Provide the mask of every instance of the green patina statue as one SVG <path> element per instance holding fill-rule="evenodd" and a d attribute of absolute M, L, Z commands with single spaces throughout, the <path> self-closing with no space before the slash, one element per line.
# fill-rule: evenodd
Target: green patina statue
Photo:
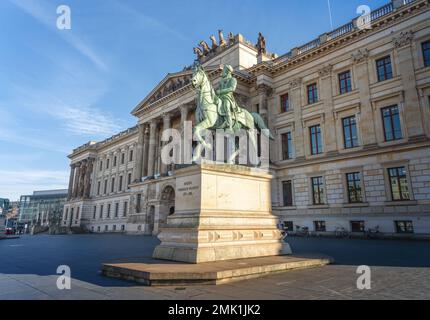
<path fill-rule="evenodd" d="M 196 65 L 191 82 L 194 87 L 198 90 L 198 100 L 196 112 L 196 119 L 197 123 L 194 129 L 197 138 L 201 147 L 209 149 L 213 147 L 208 145 L 202 135 L 205 130 L 215 130 L 222 129 L 234 133 L 239 130 L 244 129 L 249 132 L 254 131 L 255 129 L 259 130 L 270 139 L 274 139 L 261 116 L 257 113 L 251 113 L 245 109 L 239 106 L 234 97 L 237 85 L 237 81 L 233 75 L 233 68 L 229 65 L 225 64 L 219 88 L 216 92 L 202 66 Z M 257 142 L 254 134 L 249 134 L 250 143 L 257 149 Z M 200 155 L 200 149 L 195 153 Z"/>

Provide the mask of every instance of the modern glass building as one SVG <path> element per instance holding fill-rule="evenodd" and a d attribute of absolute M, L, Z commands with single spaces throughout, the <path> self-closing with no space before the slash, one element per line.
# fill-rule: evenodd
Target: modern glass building
<path fill-rule="evenodd" d="M 0 215 L 5 214 L 7 213 L 10 207 L 10 199 L 0 198 Z"/>
<path fill-rule="evenodd" d="M 49 225 L 61 220 L 64 205 L 67 199 L 68 191 L 67 189 L 65 190 L 34 191 L 32 195 L 24 195 L 20 197 L 19 212 L 19 222 L 31 225 L 39 224 L 44 225 Z"/>

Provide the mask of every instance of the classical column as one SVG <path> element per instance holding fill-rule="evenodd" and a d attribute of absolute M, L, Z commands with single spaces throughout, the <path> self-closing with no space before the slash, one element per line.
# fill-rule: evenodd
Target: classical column
<path fill-rule="evenodd" d="M 167 130 L 171 128 L 171 114 L 167 113 L 163 115 L 163 131 Z M 167 175 L 168 171 L 168 165 L 164 163 L 163 158 L 162 160 L 160 156 L 161 166 L 161 174 L 163 175 Z M 164 147 L 168 142 L 163 142 L 160 144 Z M 160 141 L 162 135 L 160 133 Z M 161 152 L 160 153 L 161 155 Z"/>
<path fill-rule="evenodd" d="M 375 130 L 373 110 L 370 98 L 370 87 L 369 72 L 368 61 L 369 51 L 366 49 L 361 49 L 351 55 L 354 65 L 354 70 L 357 81 L 357 88 L 360 88 L 359 92 L 360 104 L 361 108 L 360 125 L 361 136 L 364 149 L 365 148 L 373 148 L 377 146 L 376 134 Z"/>
<path fill-rule="evenodd" d="M 324 132 L 324 150 L 327 155 L 332 155 L 337 153 L 337 137 L 335 127 L 336 129 L 336 124 L 333 109 L 334 104 L 333 100 L 332 77 L 332 67 L 333 66 L 329 65 L 324 67 L 319 70 L 319 74 L 321 78 L 321 98 L 324 104 L 324 108 L 325 112 L 324 117 L 324 124 L 321 124 L 323 128 Z"/>
<path fill-rule="evenodd" d="M 144 140 L 145 128 L 144 124 L 140 124 L 138 128 L 139 130 L 138 137 L 138 141 L 136 149 L 136 159 L 134 167 L 133 178 L 134 183 L 141 182 L 143 175 L 143 167 L 144 145 Z"/>
<path fill-rule="evenodd" d="M 416 86 L 416 81 L 412 43 L 414 34 L 411 30 L 406 32 L 402 32 L 392 40 L 397 52 L 398 66 L 398 73 L 401 77 L 404 90 L 404 99 L 403 112 L 405 120 L 405 125 L 409 136 L 409 140 L 415 140 L 426 139 L 423 121 L 424 119 Z"/>
<path fill-rule="evenodd" d="M 74 181 L 73 194 L 73 198 L 77 198 L 78 197 L 79 187 L 79 183 L 81 172 L 81 164 L 80 162 L 75 165 L 75 174 Z"/>
<path fill-rule="evenodd" d="M 302 95 L 301 91 L 302 87 L 302 78 L 296 78 L 290 81 L 290 85 L 291 104 L 294 113 L 294 117 L 296 120 L 294 127 L 294 149 L 296 160 L 305 159 L 305 150 L 304 131 L 302 117 Z"/>
<path fill-rule="evenodd" d="M 147 124 L 145 124 L 144 135 L 144 142 L 143 153 L 142 172 L 142 176 L 146 177 L 147 175 L 148 177 L 148 161 L 149 141 L 149 125 Z"/>
<path fill-rule="evenodd" d="M 83 198 L 84 196 L 85 189 L 85 185 L 87 174 L 88 161 L 83 159 L 80 171 L 78 194 L 78 198 Z"/>
<path fill-rule="evenodd" d="M 83 196 L 86 200 L 87 199 L 90 197 L 91 185 L 91 176 L 93 171 L 94 165 L 94 159 L 90 158 L 86 167 L 85 177 L 84 186 L 84 192 Z"/>
<path fill-rule="evenodd" d="M 75 172 L 75 164 L 71 164 L 70 167 L 71 167 L 69 180 L 68 195 L 68 200 L 72 200 L 71 199 L 73 195 L 74 178 Z"/>
<path fill-rule="evenodd" d="M 156 143 L 156 136 L 157 122 L 154 118 L 150 123 L 149 147 L 148 154 L 148 176 L 150 177 L 154 176 L 155 157 Z"/>

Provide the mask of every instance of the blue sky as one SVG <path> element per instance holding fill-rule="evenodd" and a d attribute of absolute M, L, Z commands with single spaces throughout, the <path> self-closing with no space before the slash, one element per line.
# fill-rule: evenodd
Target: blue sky
<path fill-rule="evenodd" d="M 0 196 L 14 200 L 35 190 L 66 188 L 69 174 L 69 162 L 67 156 L 73 148 L 92 140 L 101 140 L 137 123 L 129 113 L 167 73 L 179 71 L 185 66 L 192 64 L 194 57 L 192 50 L 200 40 L 206 40 L 220 28 L 227 32 L 240 33 L 255 43 L 259 30 L 266 36 L 269 51 L 281 54 L 309 41 L 331 29 L 327 0 L 264 0 L 219 0 L 215 1 L 195 0 L 170 1 L 118 0 L 0 0 Z M 356 9 L 359 5 L 368 5 L 373 9 L 385 4 L 389 0 L 331 0 L 333 23 L 337 27 L 357 16 Z M 64 4 L 72 9 L 72 30 L 57 30 L 57 7 Z"/>

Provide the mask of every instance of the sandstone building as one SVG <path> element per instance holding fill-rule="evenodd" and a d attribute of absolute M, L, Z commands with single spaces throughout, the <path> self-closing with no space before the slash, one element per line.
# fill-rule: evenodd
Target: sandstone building
<path fill-rule="evenodd" d="M 430 234 L 430 5 L 428 0 L 394 0 L 370 14 L 369 28 L 363 27 L 355 20 L 281 56 L 268 53 L 264 47 L 247 42 L 240 34 L 223 39 L 213 45 L 195 49 L 198 58 L 216 86 L 221 76 L 221 64 L 233 65 L 238 83 L 237 100 L 250 111 L 259 112 L 268 122 L 276 137 L 270 148 L 271 170 L 274 175 L 272 190 L 272 207 L 286 228 L 307 227 L 316 232 L 333 232 L 342 228 L 355 233 L 379 226 L 380 231 L 389 234 L 407 233 Z M 68 200 L 65 206 L 62 225 L 67 228 L 84 229 L 94 232 L 125 232 L 135 234 L 156 234 L 175 209 L 175 166 L 165 166 L 160 160 L 162 130 L 169 128 L 181 129 L 185 120 L 193 121 L 196 104 L 196 94 L 190 83 L 192 68 L 186 68 L 180 72 L 168 74 L 131 113 L 137 118 L 137 126 L 101 142 L 91 142 L 74 150 L 70 156 L 71 166 Z"/>

